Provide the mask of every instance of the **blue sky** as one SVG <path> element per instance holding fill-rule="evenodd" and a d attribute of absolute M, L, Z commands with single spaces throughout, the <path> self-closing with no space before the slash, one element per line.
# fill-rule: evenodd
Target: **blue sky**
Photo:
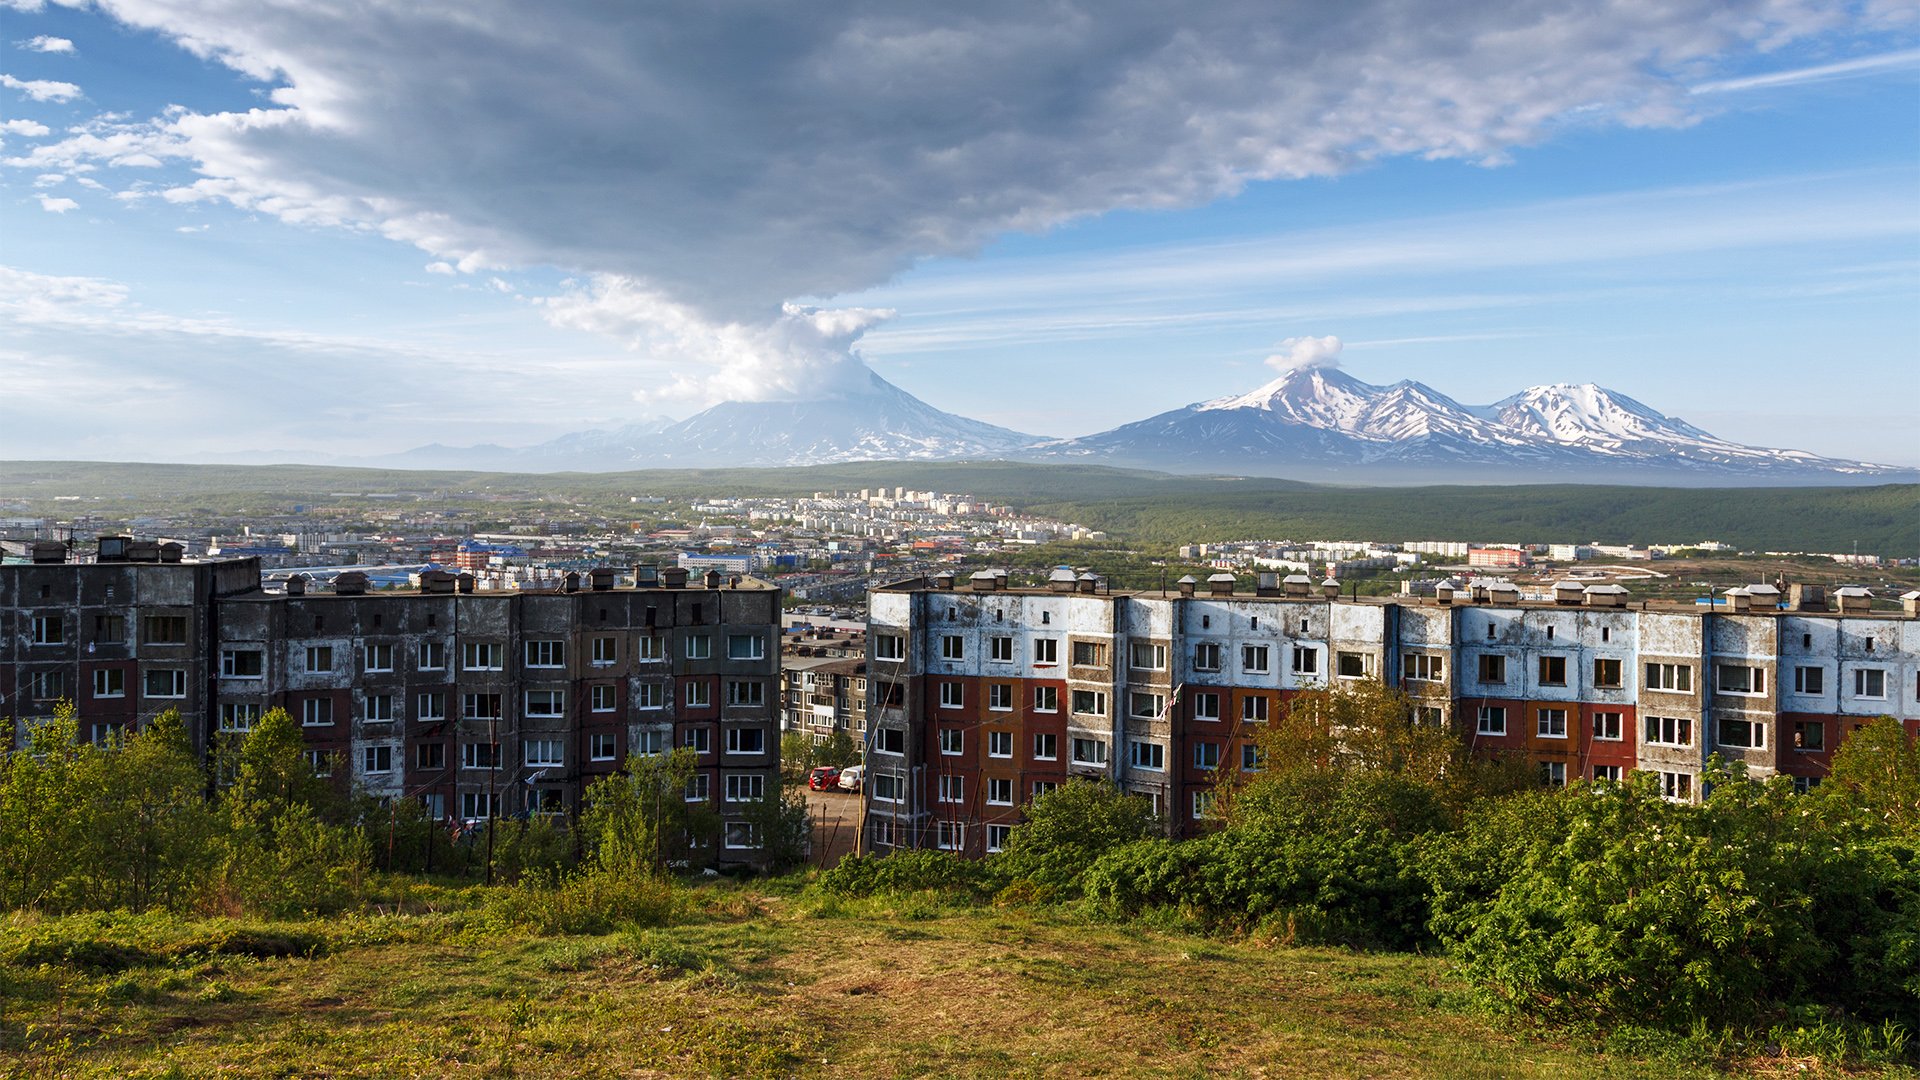
<path fill-rule="evenodd" d="M 1197 4 L 1189 11 L 1020 6 L 922 22 L 887 5 L 821 4 L 727 18 L 555 3 L 535 23 L 511 4 L 473 3 L 454 24 L 422 5 L 248 5 L 236 0 L 118 0 L 77 5 L 0 1 L 0 457 L 285 460 L 378 454 L 433 442 L 518 444 L 740 397 L 778 399 L 842 385 L 860 361 L 937 406 L 1037 434 L 1078 435 L 1266 382 L 1281 340 L 1337 335 L 1344 369 L 1372 383 L 1414 379 L 1475 405 L 1545 382 L 1599 382 L 1729 439 L 1920 466 L 1920 38 L 1912 4 L 1800 2 L 1643 5 L 1493 3 L 1460 24 L 1375 12 Z"/>

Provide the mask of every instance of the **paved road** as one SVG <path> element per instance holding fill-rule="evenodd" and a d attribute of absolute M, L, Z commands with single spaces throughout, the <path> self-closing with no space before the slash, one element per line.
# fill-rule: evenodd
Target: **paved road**
<path fill-rule="evenodd" d="M 813 822 L 813 851 L 811 862 L 815 865 L 833 866 L 843 856 L 856 850 L 861 798 L 857 793 L 808 790 L 806 794 L 809 812 Z"/>

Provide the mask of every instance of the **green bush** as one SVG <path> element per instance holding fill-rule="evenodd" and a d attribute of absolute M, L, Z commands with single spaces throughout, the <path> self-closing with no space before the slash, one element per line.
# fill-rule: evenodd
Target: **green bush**
<path fill-rule="evenodd" d="M 864 897 L 894 893 L 930 891 L 981 900 L 998 890 L 1000 883 L 990 863 L 965 859 L 951 853 L 935 851 L 904 850 L 887 855 L 851 855 L 819 876 L 818 885 L 823 892 L 844 897 Z"/>
<path fill-rule="evenodd" d="M 1160 824 L 1147 799 L 1121 792 L 1114 784 L 1076 779 L 1033 800 L 1026 808 L 1025 820 L 1011 830 L 1003 852 L 995 858 L 996 872 L 1009 881 L 1027 880 L 1048 890 L 1048 895 L 1077 896 L 1082 892 L 1082 876 L 1106 852 L 1160 833 Z"/>

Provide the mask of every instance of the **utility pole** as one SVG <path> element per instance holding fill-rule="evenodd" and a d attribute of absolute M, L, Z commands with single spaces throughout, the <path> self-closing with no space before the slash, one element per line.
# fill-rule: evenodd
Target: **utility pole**
<path fill-rule="evenodd" d="M 497 738 L 498 715 L 489 716 L 489 730 L 492 759 L 488 773 L 488 804 L 486 808 L 486 824 L 487 834 L 485 884 L 490 887 L 494 881 L 494 839 L 496 818 L 495 794 L 496 774 L 500 767 L 499 744 Z"/>

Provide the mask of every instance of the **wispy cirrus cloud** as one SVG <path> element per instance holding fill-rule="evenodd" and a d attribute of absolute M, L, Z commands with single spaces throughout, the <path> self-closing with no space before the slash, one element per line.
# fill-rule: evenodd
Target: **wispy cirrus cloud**
<path fill-rule="evenodd" d="M 1920 48 L 1856 58 L 1832 63 L 1700 83 L 1690 88 L 1690 93 L 1698 95 L 1730 93 L 1874 76 L 1892 72 L 1920 69 Z"/>

